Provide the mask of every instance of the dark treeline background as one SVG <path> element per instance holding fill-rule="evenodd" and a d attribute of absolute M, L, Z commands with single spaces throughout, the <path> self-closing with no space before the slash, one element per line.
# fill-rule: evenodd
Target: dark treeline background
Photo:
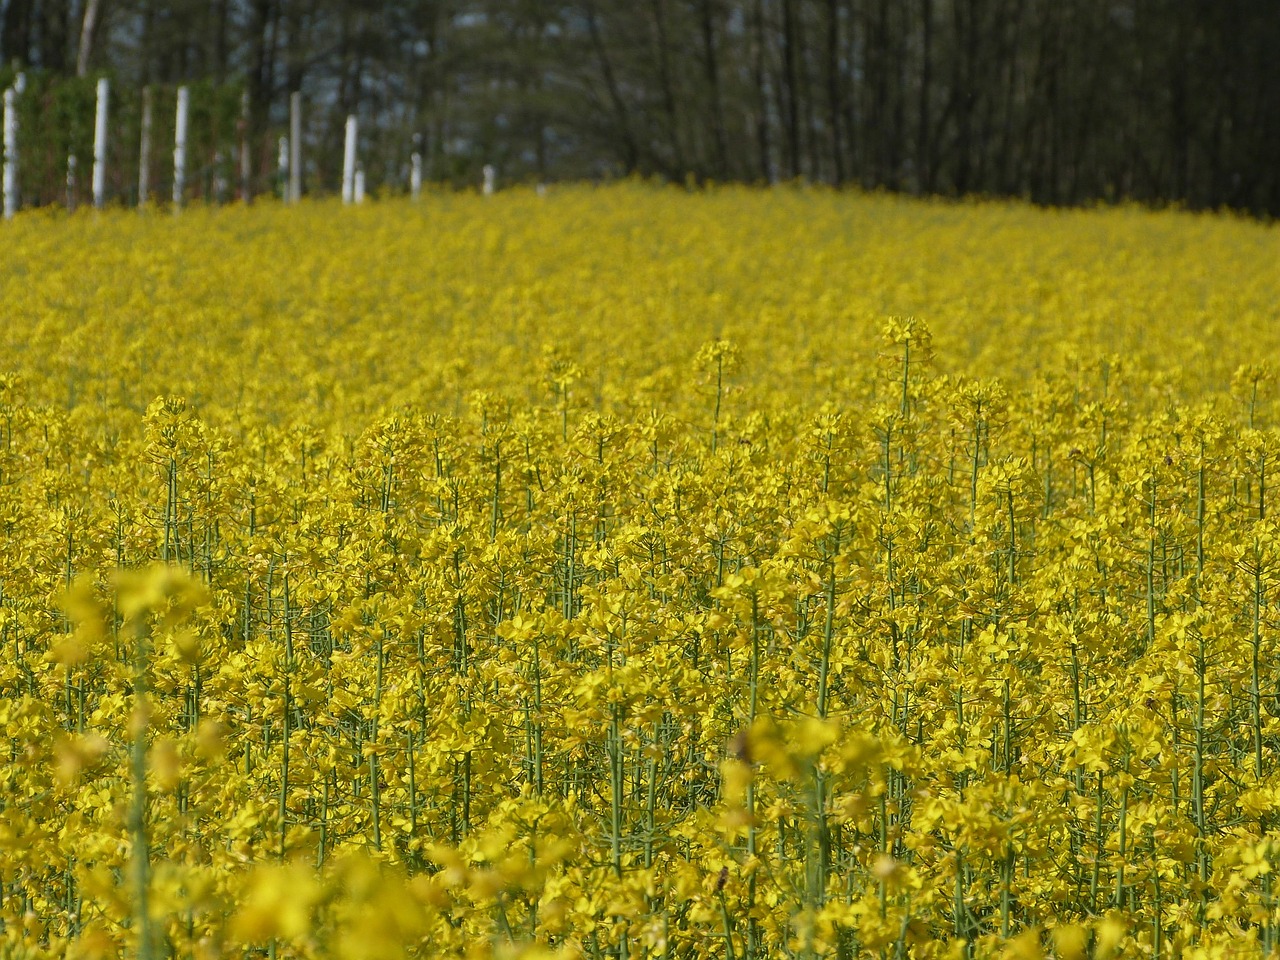
<path fill-rule="evenodd" d="M 113 116 L 134 117 L 142 87 L 168 92 L 179 82 L 201 83 L 205 182 L 223 177 L 212 168 L 249 142 L 254 190 L 270 189 L 290 91 L 302 90 L 306 101 L 307 190 L 331 191 L 338 182 L 343 118 L 355 112 L 361 120 L 361 152 L 371 188 L 405 189 L 410 152 L 420 149 L 428 179 L 474 183 L 482 163 L 494 163 L 503 181 L 611 176 L 636 172 L 675 180 L 814 181 L 926 193 L 1011 195 L 1053 205 L 1126 198 L 1276 214 L 1280 209 L 1280 8 L 1278 0 L 576 0 L 37 0 L 0 0 L 0 50 L 8 77 L 19 67 L 44 80 L 26 109 L 36 123 L 72 122 L 49 105 L 55 100 L 89 104 L 79 130 L 58 141 L 74 147 L 92 126 L 90 80 L 101 73 L 112 77 Z M 85 78 L 73 97 L 50 78 Z M 133 150 L 125 138 L 113 154 L 122 164 Z M 112 182 L 123 193 L 130 178 L 118 173 Z"/>

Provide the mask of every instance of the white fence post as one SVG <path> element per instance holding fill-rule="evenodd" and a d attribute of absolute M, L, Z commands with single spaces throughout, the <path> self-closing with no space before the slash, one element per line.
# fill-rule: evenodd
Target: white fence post
<path fill-rule="evenodd" d="M 18 120 L 16 108 L 16 100 L 17 92 L 14 86 L 4 91 L 3 99 L 4 109 L 3 143 L 4 149 L 3 184 L 3 215 L 5 219 L 11 219 L 17 211 L 19 200 L 18 194 L 17 173 L 18 155 L 17 150 Z"/>
<path fill-rule="evenodd" d="M 76 183 L 77 159 L 74 154 L 69 154 L 67 159 L 66 182 L 66 206 L 68 211 L 73 211 L 76 206 Z"/>
<path fill-rule="evenodd" d="M 302 190 L 302 96 L 301 91 L 294 91 L 290 97 L 290 128 L 289 147 L 290 151 L 288 167 L 289 181 L 288 202 L 293 203 L 300 202 Z"/>
<path fill-rule="evenodd" d="M 222 204 L 226 202 L 228 189 L 228 180 L 224 167 L 225 162 L 222 150 L 217 150 L 213 158 L 213 178 L 212 183 L 215 203 Z"/>
<path fill-rule="evenodd" d="M 153 115 L 153 95 L 151 86 L 145 86 L 142 92 L 142 106 L 138 190 L 138 207 L 144 207 L 148 201 L 149 193 Z"/>
<path fill-rule="evenodd" d="M 496 168 L 491 164 L 485 164 L 483 168 L 483 195 L 490 196 L 494 194 L 496 187 Z"/>
<path fill-rule="evenodd" d="M 289 192 L 290 188 L 289 179 L 289 152 L 290 146 L 288 137 L 281 136 L 278 141 L 278 181 L 281 199 L 286 202 L 290 200 Z"/>
<path fill-rule="evenodd" d="M 360 204 L 364 202 L 365 196 L 365 173 L 362 165 L 357 163 L 354 181 L 354 194 L 353 199 L 356 204 Z"/>
<path fill-rule="evenodd" d="M 342 199 L 344 204 L 353 203 L 354 197 L 356 153 L 356 146 L 358 129 L 356 116 L 352 114 L 347 117 L 346 125 L 342 190 Z"/>
<path fill-rule="evenodd" d="M 101 209 L 105 203 L 105 178 L 109 83 L 108 78 L 100 78 L 97 83 L 97 98 L 94 135 L 94 162 L 92 178 L 93 201 L 95 208 Z"/>
<path fill-rule="evenodd" d="M 418 200 L 421 194 L 422 180 L 422 158 L 420 153 L 414 152 L 411 156 L 410 183 L 411 196 L 414 201 Z"/>
<path fill-rule="evenodd" d="M 178 88 L 177 100 L 174 159 L 173 203 L 177 209 L 181 207 L 185 191 L 185 175 L 189 110 L 189 89 L 185 86 Z"/>

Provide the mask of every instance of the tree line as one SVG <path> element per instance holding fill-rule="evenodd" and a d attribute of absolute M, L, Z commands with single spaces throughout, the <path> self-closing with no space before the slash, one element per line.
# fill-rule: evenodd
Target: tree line
<path fill-rule="evenodd" d="M 410 153 L 419 152 L 430 180 L 474 183 L 483 164 L 493 163 L 505 181 L 647 175 L 680 182 L 804 180 L 929 194 L 1018 196 L 1049 205 L 1121 200 L 1233 208 L 1270 216 L 1280 211 L 1280 127 L 1280 5 L 1271 0 L 575 0 L 0 0 L 0 49 L 7 76 L 26 70 L 49 91 L 105 73 L 122 105 L 134 91 L 197 82 L 208 88 L 220 129 L 207 131 L 209 160 L 231 156 L 237 138 L 250 145 L 254 190 L 270 190 L 290 92 L 302 90 L 306 101 L 307 190 L 337 189 L 344 117 L 360 117 L 361 153 L 371 188 L 404 189 Z M 53 122 L 39 100 L 28 109 Z"/>

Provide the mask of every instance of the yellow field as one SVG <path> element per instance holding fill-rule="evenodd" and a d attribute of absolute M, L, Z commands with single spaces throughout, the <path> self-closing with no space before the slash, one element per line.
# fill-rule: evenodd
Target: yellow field
<path fill-rule="evenodd" d="M 1280 950 L 1280 767 L 1279 403 L 1269 359 L 1280 349 L 1280 232 L 1242 220 L 1125 209 L 1052 213 L 1015 205 L 944 204 L 796 189 L 691 193 L 632 185 L 371 204 L 25 215 L 5 225 L 0 290 L 0 713 L 9 747 L 0 758 L 0 957 L 706 957 L 1253 956 Z"/>

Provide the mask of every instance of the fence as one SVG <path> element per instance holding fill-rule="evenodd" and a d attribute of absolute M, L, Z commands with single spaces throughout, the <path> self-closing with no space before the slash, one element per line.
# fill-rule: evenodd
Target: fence
<path fill-rule="evenodd" d="M 20 207 L 120 203 L 133 207 L 169 197 L 176 206 L 191 201 L 222 202 L 270 193 L 297 202 L 304 189 L 305 100 L 297 91 L 290 96 L 287 136 L 278 129 L 251 129 L 248 95 L 242 84 L 153 85 L 141 90 L 119 90 L 106 78 L 67 78 L 0 68 L 0 89 L 4 89 L 4 213 L 7 219 Z M 366 194 L 366 171 L 360 160 L 359 126 L 354 115 L 347 118 L 342 153 L 341 195 L 346 203 L 361 202 Z M 419 139 L 405 165 L 403 186 L 415 198 L 421 194 L 424 171 Z M 497 173 L 486 165 L 482 190 L 492 193 Z"/>

